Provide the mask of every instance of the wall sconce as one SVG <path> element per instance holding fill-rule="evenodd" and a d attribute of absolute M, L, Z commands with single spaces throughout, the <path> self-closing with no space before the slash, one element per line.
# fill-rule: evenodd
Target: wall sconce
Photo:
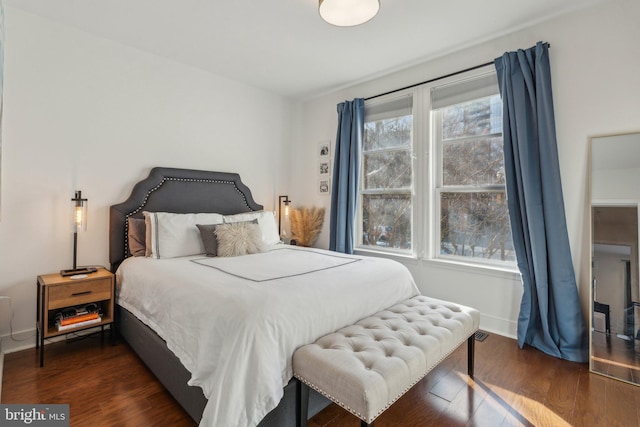
<path fill-rule="evenodd" d="M 63 276 L 69 276 L 79 274 L 91 273 L 97 270 L 94 268 L 77 268 L 77 238 L 78 232 L 84 232 L 87 228 L 87 221 L 88 199 L 82 198 L 81 191 L 75 191 L 75 196 L 72 200 L 72 210 L 73 214 L 72 227 L 74 235 L 73 244 L 73 265 L 72 269 L 65 270 L 61 270 L 60 274 Z"/>
<path fill-rule="evenodd" d="M 282 222 L 282 213 L 283 215 L 282 206 L 284 202 L 284 216 L 287 217 L 289 216 L 289 205 L 292 201 L 288 198 L 288 194 L 283 196 L 279 196 L 278 213 L 278 228 L 279 234 L 281 238 L 283 237 Z"/>

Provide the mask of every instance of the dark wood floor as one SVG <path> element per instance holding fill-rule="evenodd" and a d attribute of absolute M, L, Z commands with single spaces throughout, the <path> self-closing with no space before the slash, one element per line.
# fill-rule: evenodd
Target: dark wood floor
<path fill-rule="evenodd" d="M 609 375 L 640 385 L 640 342 L 637 340 L 626 340 L 615 334 L 608 334 L 594 331 L 592 334 L 592 344 L 594 360 L 594 370 Z"/>
<path fill-rule="evenodd" d="M 515 341 L 491 334 L 485 341 L 476 343 L 476 372 L 474 380 L 469 380 L 466 374 L 466 344 L 461 347 L 376 420 L 376 427 L 421 426 L 625 426 L 640 426 L 640 387 L 588 373 L 588 366 L 555 359 L 531 348 L 519 349 Z M 70 403 L 71 426 L 192 426 L 196 425 L 155 379 L 124 342 L 113 347 L 94 338 L 68 344 L 64 342 L 46 345 L 45 368 L 39 368 L 36 349 L 5 355 L 1 403 Z M 359 427 L 359 421 L 338 407 L 331 405 L 311 420 L 310 427 Z"/>

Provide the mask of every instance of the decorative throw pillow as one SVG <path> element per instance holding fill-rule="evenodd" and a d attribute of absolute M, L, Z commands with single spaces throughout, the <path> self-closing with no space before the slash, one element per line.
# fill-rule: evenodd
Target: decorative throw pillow
<path fill-rule="evenodd" d="M 217 250 L 218 246 L 217 237 L 215 233 L 216 227 L 221 224 L 196 224 L 200 232 L 201 237 L 204 247 L 206 255 L 210 257 L 217 257 Z M 258 224 L 258 220 L 254 218 L 254 220 L 246 222 L 253 224 Z"/>
<path fill-rule="evenodd" d="M 145 220 L 141 218 L 128 218 L 128 245 L 130 254 L 135 257 L 146 255 L 146 229 Z"/>
<path fill-rule="evenodd" d="M 217 239 L 217 252 L 218 256 L 227 257 L 244 255 L 258 253 L 263 251 L 262 233 L 258 224 L 243 222 L 221 224 L 216 226 L 215 231 Z"/>
<path fill-rule="evenodd" d="M 255 211 L 253 212 L 241 213 L 233 215 L 224 215 L 224 223 L 232 223 L 246 221 L 257 220 L 261 231 L 262 241 L 265 245 L 273 245 L 280 242 L 280 237 L 274 211 Z"/>
<path fill-rule="evenodd" d="M 196 224 L 200 232 L 200 236 L 204 245 L 205 253 L 208 257 L 213 257 L 217 256 L 217 238 L 215 232 L 216 227 L 220 224 Z"/>

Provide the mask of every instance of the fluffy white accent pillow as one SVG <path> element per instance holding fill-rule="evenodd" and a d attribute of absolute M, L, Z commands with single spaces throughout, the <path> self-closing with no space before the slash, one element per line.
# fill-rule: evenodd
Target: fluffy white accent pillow
<path fill-rule="evenodd" d="M 199 231 L 195 224 L 223 224 L 223 215 L 215 213 L 198 213 L 180 214 L 161 212 L 143 212 L 147 228 L 147 251 L 150 257 L 160 259 L 203 254 L 205 250 Z"/>
<path fill-rule="evenodd" d="M 255 212 L 250 212 L 224 216 L 224 223 L 232 223 L 250 221 L 257 219 L 260 228 L 262 241 L 265 245 L 273 245 L 279 243 L 280 239 L 274 211 L 253 211 Z"/>
<path fill-rule="evenodd" d="M 217 225 L 214 232 L 217 238 L 217 255 L 223 257 L 230 257 L 258 253 L 263 251 L 262 234 L 259 225 L 249 222 L 238 222 L 236 223 L 229 223 Z"/>

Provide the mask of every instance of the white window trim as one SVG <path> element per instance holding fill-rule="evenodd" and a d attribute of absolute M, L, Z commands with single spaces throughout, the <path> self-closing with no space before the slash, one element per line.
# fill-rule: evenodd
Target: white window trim
<path fill-rule="evenodd" d="M 413 90 L 407 90 L 379 97 L 368 105 L 375 106 L 390 103 L 400 103 L 403 99 L 412 98 L 412 102 L 411 113 L 413 117 L 412 122 L 412 130 L 410 151 L 412 160 L 412 186 L 387 190 L 374 189 L 368 190 L 363 189 L 365 172 L 363 167 L 360 168 L 360 180 L 358 192 L 357 209 L 357 224 L 355 228 L 354 245 L 354 250 L 371 253 L 387 254 L 402 257 L 416 257 L 415 240 L 415 227 L 416 209 L 415 205 L 416 199 L 416 169 L 417 165 L 415 153 L 417 140 L 416 135 L 415 123 L 417 99 L 416 96 L 419 91 Z M 411 217 L 412 231 L 411 236 L 412 246 L 412 250 L 404 250 L 360 244 L 363 233 L 362 225 L 363 223 L 362 195 L 367 194 L 392 194 L 390 193 L 407 194 L 411 197 Z M 400 151 L 406 151 L 405 147 L 394 147 L 367 151 L 370 153 Z M 383 117 L 376 117 L 379 115 L 374 115 L 370 120 L 378 120 Z M 362 162 L 364 159 L 364 148 L 362 151 L 363 157 Z M 365 101 L 365 110 L 367 104 Z"/>
<path fill-rule="evenodd" d="M 398 97 L 411 94 L 413 98 L 413 127 L 412 142 L 413 154 L 412 159 L 413 187 L 411 191 L 412 201 L 412 249 L 410 253 L 381 247 L 365 246 L 358 243 L 362 235 L 362 188 L 359 189 L 358 204 L 358 214 L 355 241 L 355 252 L 394 258 L 402 262 L 424 262 L 460 271 L 472 271 L 480 274 L 519 280 L 520 275 L 516 262 L 507 262 L 487 260 L 456 256 L 449 257 L 440 255 L 439 244 L 439 208 L 439 193 L 436 187 L 441 167 L 436 145 L 432 133 L 435 129 L 431 112 L 431 101 L 430 94 L 431 88 L 459 82 L 463 80 L 482 76 L 494 71 L 493 64 L 485 67 L 388 95 L 382 96 L 371 102 L 376 104 L 389 102 Z M 502 192 L 503 186 L 498 186 Z"/>
<path fill-rule="evenodd" d="M 500 269 L 512 270 L 516 265 L 515 261 L 503 261 L 454 255 L 440 254 L 441 230 L 439 226 L 440 222 L 441 202 L 441 194 L 446 192 L 459 193 L 474 193 L 478 192 L 489 193 L 504 193 L 506 196 L 506 185 L 498 184 L 491 184 L 474 186 L 468 185 L 444 185 L 444 172 L 442 159 L 444 155 L 444 140 L 441 127 L 433 125 L 432 128 L 432 135 L 429 144 L 435 148 L 436 153 L 432 167 L 433 167 L 435 175 L 434 185 L 431 187 L 433 194 L 431 201 L 434 207 L 433 212 L 433 236 L 432 243 L 433 251 L 431 259 L 440 260 L 464 264 L 494 267 Z M 439 123 L 442 121 L 442 109 L 431 111 L 431 121 Z M 482 134 L 481 138 L 488 138 L 497 136 L 503 133 Z M 476 139 L 477 135 L 472 137 L 457 138 L 456 141 L 462 141 Z"/>

